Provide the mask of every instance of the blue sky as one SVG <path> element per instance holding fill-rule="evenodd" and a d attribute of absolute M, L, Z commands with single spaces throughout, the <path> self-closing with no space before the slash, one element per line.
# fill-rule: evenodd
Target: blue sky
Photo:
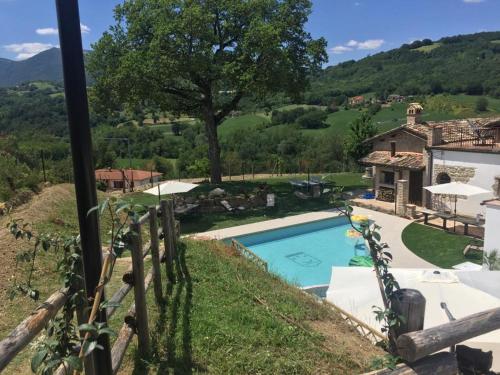
<path fill-rule="evenodd" d="M 451 35 L 500 30 L 500 0 L 313 0 L 313 11 L 307 27 L 314 37 L 324 36 L 328 41 L 330 65 L 350 59 L 356 59 L 385 50 L 395 48 L 402 44 L 418 39 L 429 38 L 434 40 Z M 23 59 L 58 44 L 54 0 L 0 0 L 0 56 L 12 59 Z M 80 9 L 84 46 L 90 49 L 90 44 L 97 40 L 113 21 L 113 8 L 120 0 L 80 0 Z"/>

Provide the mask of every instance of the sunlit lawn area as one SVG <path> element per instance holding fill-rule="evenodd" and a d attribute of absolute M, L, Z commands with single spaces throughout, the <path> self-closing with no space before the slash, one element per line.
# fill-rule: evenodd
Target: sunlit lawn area
<path fill-rule="evenodd" d="M 193 233 L 239 225 L 313 211 L 331 208 L 328 195 L 319 198 L 304 200 L 298 198 L 293 194 L 295 190 L 290 184 L 288 178 L 272 178 L 264 180 L 255 180 L 231 182 L 224 182 L 219 185 L 203 184 L 186 195 L 196 196 L 207 193 L 218 186 L 232 194 L 250 193 L 264 183 L 270 185 L 269 192 L 276 194 L 276 207 L 270 209 L 264 208 L 251 209 L 236 213 L 223 212 L 219 213 L 193 214 L 189 216 L 181 217 L 181 233 Z M 336 186 L 344 186 L 345 190 L 353 190 L 367 187 L 366 180 L 361 179 L 361 173 L 339 173 L 331 175 Z M 141 193 L 134 193 L 127 196 L 136 203 L 146 205 L 158 204 L 157 197 Z M 298 176 L 297 179 L 304 179 L 308 176 Z"/>
<path fill-rule="evenodd" d="M 403 230 L 402 239 L 405 245 L 418 256 L 439 267 L 446 268 L 450 268 L 455 265 L 468 261 L 473 263 L 482 264 L 482 253 L 475 252 L 471 252 L 466 256 L 463 255 L 464 248 L 469 244 L 481 244 L 481 241 L 466 236 L 445 231 L 416 223 L 412 223 Z"/>

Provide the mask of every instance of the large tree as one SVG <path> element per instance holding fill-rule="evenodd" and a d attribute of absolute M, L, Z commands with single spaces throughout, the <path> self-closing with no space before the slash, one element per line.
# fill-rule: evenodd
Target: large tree
<path fill-rule="evenodd" d="M 242 98 L 248 95 L 261 97 L 281 91 L 294 98 L 304 90 L 309 76 L 328 59 L 325 51 L 326 41 L 322 38 L 315 40 L 303 29 L 312 8 L 310 0 L 126 0 L 115 8 L 115 23 L 94 46 L 88 62 L 90 72 L 95 81 L 93 95 L 98 108 L 108 110 L 154 105 L 164 110 L 197 117 L 203 121 L 208 142 L 211 180 L 216 183 L 221 181 L 220 148 L 217 135 L 217 128 L 228 114 L 236 108 Z"/>

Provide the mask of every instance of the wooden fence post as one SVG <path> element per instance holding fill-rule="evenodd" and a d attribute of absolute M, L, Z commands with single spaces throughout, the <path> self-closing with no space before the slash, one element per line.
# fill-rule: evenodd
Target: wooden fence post
<path fill-rule="evenodd" d="M 395 330 L 396 338 L 403 334 L 416 331 L 422 330 L 424 325 L 425 308 L 426 302 L 425 298 L 418 290 L 412 289 L 399 289 L 394 294 L 390 302 L 392 310 L 399 316 L 403 316 L 404 320 Z"/>
<path fill-rule="evenodd" d="M 142 246 L 141 226 L 137 223 L 130 224 L 131 238 L 131 250 L 134 281 L 134 293 L 136 313 L 136 324 L 138 339 L 138 348 L 141 358 L 147 358 L 150 353 L 150 343 L 147 312 L 146 295 L 144 284 L 144 268 Z"/>
<path fill-rule="evenodd" d="M 172 226 L 170 218 L 169 201 L 161 200 L 161 206 L 162 224 L 164 239 L 165 252 L 166 262 L 166 269 L 167 277 L 170 282 L 174 282 L 173 263 L 173 241 L 174 233 L 172 233 Z"/>
<path fill-rule="evenodd" d="M 150 234 L 151 252 L 153 272 L 153 278 L 155 298 L 157 304 L 161 304 L 163 297 L 162 293 L 161 274 L 160 268 L 159 249 L 158 226 L 157 215 L 157 211 L 156 206 L 149 206 L 149 224 Z"/>
<path fill-rule="evenodd" d="M 177 235 L 175 219 L 174 208 L 173 200 L 168 200 L 169 218 L 171 227 L 172 241 L 172 258 L 175 260 L 177 256 Z"/>

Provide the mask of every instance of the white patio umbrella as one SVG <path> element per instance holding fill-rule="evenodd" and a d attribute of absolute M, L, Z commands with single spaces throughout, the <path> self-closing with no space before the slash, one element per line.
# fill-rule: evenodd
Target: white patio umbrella
<path fill-rule="evenodd" d="M 423 188 L 427 190 L 436 195 L 444 195 L 451 196 L 455 198 L 454 212 L 454 216 L 456 216 L 457 208 L 457 202 L 458 198 L 466 199 L 472 196 L 488 193 L 491 191 L 476 186 L 460 182 L 450 182 L 450 183 L 428 186 Z"/>
<path fill-rule="evenodd" d="M 197 187 L 197 184 L 189 183 L 179 181 L 175 181 L 171 180 L 173 181 L 168 181 L 157 185 L 157 186 L 144 191 L 144 193 L 154 195 L 158 195 L 159 201 L 161 195 L 167 195 L 183 193 L 187 192 Z"/>

